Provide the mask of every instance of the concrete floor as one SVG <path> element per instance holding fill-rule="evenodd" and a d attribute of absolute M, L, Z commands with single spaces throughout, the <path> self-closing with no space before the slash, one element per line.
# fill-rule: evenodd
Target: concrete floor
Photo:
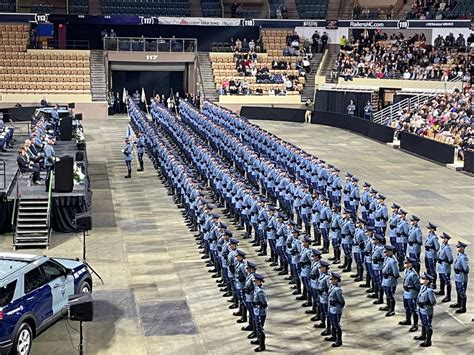
<path fill-rule="evenodd" d="M 253 349 L 236 320 L 200 257 L 191 233 L 185 227 L 181 215 L 147 160 L 144 173 L 134 173 L 131 180 L 124 180 L 125 168 L 121 152 L 127 121 L 118 117 L 106 120 L 85 121 L 93 201 L 94 228 L 87 237 L 88 249 L 87 260 L 104 279 L 104 285 L 94 278 L 95 322 L 85 324 L 87 354 L 209 354 L 253 353 Z M 473 243 L 473 180 L 469 177 L 347 132 L 333 128 L 260 121 L 261 126 L 340 167 L 344 171 L 349 170 L 363 180 L 367 180 L 388 196 L 389 202 L 400 202 L 409 212 L 418 214 L 424 222 L 431 220 L 457 239 Z M 403 317 L 400 287 L 397 291 L 397 316 L 387 319 L 354 283 L 347 279 L 342 282 L 347 304 L 343 317 L 344 347 L 334 350 L 322 338 L 300 306 L 301 301 L 295 301 L 286 282 L 258 256 L 246 240 L 240 247 L 249 253 L 248 259 L 258 262 L 260 272 L 267 275 L 266 287 L 270 306 L 266 327 L 269 352 L 287 354 L 309 354 L 317 351 L 344 353 L 411 353 L 420 352 L 442 354 L 454 353 L 468 354 L 474 347 L 472 322 L 474 303 L 471 296 L 468 306 L 469 312 L 456 318 L 446 304 L 437 305 L 434 323 L 434 347 L 422 351 L 407 328 L 396 325 Z M 34 342 L 32 354 L 75 354 L 78 341 L 77 323 L 60 321 L 39 336 Z M 53 243 L 49 250 L 27 250 L 34 253 L 81 258 L 81 239 L 79 235 L 53 234 Z M 3 250 L 11 249 L 11 236 L 0 236 Z M 467 294 L 473 295 L 472 279 Z"/>

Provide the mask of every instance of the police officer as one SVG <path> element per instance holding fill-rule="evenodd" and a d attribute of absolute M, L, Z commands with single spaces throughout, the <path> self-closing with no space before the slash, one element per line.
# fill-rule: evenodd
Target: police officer
<path fill-rule="evenodd" d="M 249 311 L 248 312 L 248 325 L 242 328 L 243 331 L 252 331 L 248 336 L 249 339 L 255 338 L 257 335 L 255 328 L 254 313 L 253 300 L 255 287 L 254 280 L 254 276 L 257 268 L 257 264 L 251 261 L 247 261 L 246 266 L 247 277 L 246 278 L 244 288 L 244 300 L 245 312 Z"/>
<path fill-rule="evenodd" d="M 310 321 L 316 321 L 321 319 L 319 315 L 320 311 L 319 306 L 319 297 L 317 287 L 318 280 L 320 275 L 319 274 L 319 269 L 321 257 L 321 251 L 316 249 L 311 249 L 311 265 L 309 277 L 309 281 L 310 291 L 312 299 L 312 309 L 304 311 L 307 314 L 314 314 Z"/>
<path fill-rule="evenodd" d="M 408 246 L 407 247 L 407 255 L 412 258 L 416 260 L 414 267 L 418 275 L 420 271 L 420 261 L 421 247 L 423 244 L 422 237 L 422 233 L 420 228 L 418 224 L 420 218 L 413 214 L 410 219 L 410 224 L 408 236 L 407 241 Z"/>
<path fill-rule="evenodd" d="M 303 238 L 301 251 L 299 255 L 298 267 L 299 269 L 299 276 L 301 277 L 301 281 L 303 285 L 303 294 L 295 299 L 299 300 L 303 300 L 307 301 L 301 306 L 306 307 L 312 306 L 312 301 L 310 289 L 309 278 L 310 273 L 311 269 L 312 257 L 311 259 L 312 252 L 310 247 L 311 243 L 311 239 L 308 235 L 304 235 Z"/>
<path fill-rule="evenodd" d="M 384 250 L 384 259 L 382 269 L 382 285 L 386 298 L 387 305 L 384 307 L 380 307 L 379 310 L 386 311 L 388 312 L 384 315 L 387 317 L 393 316 L 395 313 L 395 293 L 397 284 L 397 280 L 399 277 L 399 269 L 397 260 L 394 255 L 395 247 L 389 245 L 385 245 Z"/>
<path fill-rule="evenodd" d="M 300 254 L 302 249 L 302 245 L 300 240 L 299 235 L 301 231 L 298 226 L 294 226 L 293 228 L 291 241 L 290 239 L 289 244 L 289 248 L 287 248 L 290 255 L 290 262 L 291 278 L 292 278 L 291 283 L 295 285 L 292 288 L 296 290 L 291 294 L 296 295 L 301 294 L 301 284 L 299 276 L 299 264 Z M 288 247 L 288 241 L 287 244 Z"/>
<path fill-rule="evenodd" d="M 351 217 L 354 222 L 355 222 L 357 218 L 358 211 L 360 199 L 360 193 L 358 184 L 359 180 L 357 177 L 353 177 L 352 180 L 352 188 L 350 194 L 350 200 L 349 205 L 350 203 Z"/>
<path fill-rule="evenodd" d="M 353 100 L 350 100 L 350 102 L 348 106 L 347 107 L 347 111 L 348 115 L 349 115 L 353 116 L 355 112 L 356 108 L 355 104 L 354 104 Z"/>
<path fill-rule="evenodd" d="M 441 243 L 440 248 L 437 255 L 437 270 L 439 275 L 440 285 L 440 290 L 436 294 L 440 296 L 446 295 L 446 297 L 442 299 L 443 303 L 451 301 L 451 266 L 453 262 L 452 250 L 449 244 L 450 237 L 447 233 L 443 232 L 441 236 Z M 446 287 L 446 294 L 445 291 L 445 285 Z"/>
<path fill-rule="evenodd" d="M 371 256 L 372 264 L 371 269 L 372 267 L 373 290 L 373 294 L 368 296 L 368 298 L 373 298 L 377 299 L 372 304 L 383 304 L 383 297 L 384 291 L 382 285 L 382 271 L 384 259 L 384 253 L 383 255 L 384 248 L 384 244 L 385 240 L 384 236 L 379 234 L 375 234 L 372 238 L 372 252 Z"/>
<path fill-rule="evenodd" d="M 265 335 L 264 326 L 266 318 L 266 310 L 268 307 L 265 290 L 263 285 L 264 281 L 264 276 L 259 274 L 254 274 L 254 282 L 255 286 L 253 302 L 254 312 L 255 326 L 257 334 L 257 340 L 251 341 L 251 344 L 256 344 L 260 345 L 255 349 L 256 352 L 260 352 L 266 349 L 265 339 Z"/>
<path fill-rule="evenodd" d="M 137 146 L 137 150 L 139 165 L 140 167 L 136 170 L 139 171 L 144 171 L 144 167 L 143 158 L 145 147 L 145 140 L 143 135 L 143 131 L 139 131 L 139 136 L 136 142 L 135 143 Z"/>
<path fill-rule="evenodd" d="M 54 163 L 58 160 L 55 155 L 55 152 L 53 147 L 54 141 L 51 137 L 48 137 L 43 149 L 44 157 L 44 165 L 46 172 L 46 177 L 45 181 L 46 189 L 47 193 L 49 190 L 49 183 L 51 176 L 52 171 L 54 167 Z"/>
<path fill-rule="evenodd" d="M 367 182 L 364 182 L 363 187 L 363 191 L 362 193 L 360 202 L 361 208 L 362 219 L 368 222 L 368 215 L 372 198 L 370 194 L 370 190 L 371 184 Z"/>
<path fill-rule="evenodd" d="M 419 315 L 422 323 L 422 332 L 420 336 L 415 336 L 414 339 L 424 341 L 419 345 L 422 347 L 428 347 L 432 345 L 431 340 L 433 332 L 432 327 L 432 322 L 434 311 L 434 307 L 436 303 L 436 298 L 432 287 L 431 286 L 434 280 L 433 276 L 425 272 L 421 277 L 420 281 L 422 285 L 417 299 L 417 303 L 419 311 Z"/>
<path fill-rule="evenodd" d="M 398 204 L 394 203 L 391 205 L 392 215 L 390 216 L 389 223 L 389 237 L 390 243 L 392 246 L 396 246 L 396 228 L 399 221 L 399 214 L 398 212 L 400 207 Z"/>
<path fill-rule="evenodd" d="M 344 251 L 344 264 L 337 267 L 343 269 L 342 273 L 343 272 L 350 272 L 352 264 L 352 249 L 355 229 L 354 224 L 351 218 L 352 213 L 351 209 L 344 208 L 343 215 L 341 230 L 341 244 Z"/>
<path fill-rule="evenodd" d="M 127 174 L 124 178 L 131 178 L 131 171 L 132 169 L 131 164 L 133 157 L 133 146 L 131 143 L 129 138 L 127 137 L 125 140 L 125 145 L 122 151 L 124 155 L 124 159 L 126 164 L 128 173 Z"/>
<path fill-rule="evenodd" d="M 418 274 L 414 268 L 415 263 L 417 262 L 415 258 L 407 257 L 404 262 L 403 293 L 403 299 L 406 317 L 405 321 L 400 321 L 398 325 L 411 325 L 409 332 L 414 332 L 418 330 L 418 319 L 419 319 L 416 306 L 417 297 L 421 287 Z M 413 323 L 412 325 L 411 318 L 413 315 Z"/>
<path fill-rule="evenodd" d="M 406 220 L 407 211 L 402 208 L 400 208 L 398 212 L 399 214 L 399 219 L 397 225 L 395 229 L 396 239 L 396 243 L 397 257 L 399 264 L 399 268 L 402 269 L 403 267 L 403 262 L 405 258 L 407 247 L 407 243 L 409 231 L 409 226 Z"/>
<path fill-rule="evenodd" d="M 340 205 L 337 203 L 333 203 L 332 208 L 331 221 L 330 225 L 331 231 L 330 235 L 331 237 L 331 241 L 333 248 L 334 256 L 328 259 L 332 261 L 333 264 L 339 264 L 341 256 L 341 238 L 342 218 L 340 214 Z"/>
<path fill-rule="evenodd" d="M 457 250 L 458 254 L 454 263 L 455 281 L 457 294 L 457 303 L 450 305 L 451 308 L 458 308 L 454 313 L 466 313 L 467 293 L 467 288 L 469 269 L 468 258 L 465 252 L 465 249 L 468 245 L 460 241 L 456 245 Z"/>
<path fill-rule="evenodd" d="M 242 323 L 247 322 L 246 311 L 244 304 L 245 300 L 245 295 L 244 291 L 245 283 L 247 277 L 245 257 L 246 257 L 246 253 L 243 250 L 237 249 L 237 252 L 235 266 L 235 272 L 234 285 L 236 298 L 238 299 L 238 307 L 239 311 L 233 313 L 234 316 L 242 316 L 237 322 Z"/>
<path fill-rule="evenodd" d="M 385 204 L 385 196 L 381 194 L 379 194 L 376 196 L 378 204 L 374 212 L 375 225 L 376 231 L 379 234 L 385 236 L 387 226 L 388 216 L 387 206 Z"/>
<path fill-rule="evenodd" d="M 316 328 L 321 328 L 325 329 L 321 334 L 322 336 L 331 334 L 331 324 L 329 321 L 329 316 L 328 299 L 330 283 L 329 268 L 329 263 L 322 259 L 319 263 L 319 277 L 317 283 L 317 291 L 319 296 L 320 318 L 320 323 L 313 326 Z"/>
<path fill-rule="evenodd" d="M 371 120 L 372 116 L 373 109 L 372 105 L 369 100 L 364 108 L 364 118 L 368 120 Z"/>
<path fill-rule="evenodd" d="M 327 337 L 323 340 L 328 341 L 333 341 L 332 347 L 337 347 L 342 346 L 342 329 L 340 324 L 344 306 L 345 306 L 345 300 L 343 295 L 342 290 L 339 285 L 341 281 L 341 276 L 333 271 L 330 275 L 330 281 L 331 285 L 329 289 L 328 299 L 329 307 L 329 319 L 331 323 L 331 337 Z"/>
<path fill-rule="evenodd" d="M 436 266 L 437 254 L 440 248 L 439 242 L 436 233 L 437 226 L 429 222 L 426 227 L 428 230 L 428 234 L 426 238 L 424 246 L 425 248 L 425 264 L 426 272 L 433 277 L 432 287 L 436 290 L 436 280 L 437 276 L 436 271 Z"/>
<path fill-rule="evenodd" d="M 332 216 L 331 211 L 329 207 L 328 199 L 324 194 L 321 198 L 320 222 L 319 227 L 323 241 L 323 247 L 319 250 L 321 250 L 322 254 L 328 253 L 330 244 L 329 233 L 330 224 Z"/>
<path fill-rule="evenodd" d="M 354 278 L 354 282 L 358 282 L 363 280 L 364 264 L 364 256 L 363 252 L 365 248 L 366 237 L 365 234 L 365 225 L 366 221 L 362 218 L 358 218 L 355 229 L 354 233 L 353 248 L 353 254 L 356 265 L 356 274 L 350 275 L 351 278 Z"/>
<path fill-rule="evenodd" d="M 364 247 L 363 252 L 364 264 L 366 272 L 365 283 L 358 286 L 364 288 L 368 288 L 367 293 L 371 293 L 374 292 L 375 286 L 375 282 L 373 278 L 372 259 L 372 250 L 373 248 L 372 243 L 372 239 L 374 235 L 375 227 L 371 225 L 366 226 L 365 234 Z"/>

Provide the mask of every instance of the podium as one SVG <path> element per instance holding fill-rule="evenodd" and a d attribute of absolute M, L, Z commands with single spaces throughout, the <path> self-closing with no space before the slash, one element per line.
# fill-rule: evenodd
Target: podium
<path fill-rule="evenodd" d="M 60 140 L 63 141 L 70 141 L 72 138 L 72 117 L 65 117 L 60 120 L 59 128 L 60 134 Z"/>
<path fill-rule="evenodd" d="M 73 181 L 73 167 L 74 161 L 73 157 L 69 156 L 60 157 L 60 161 L 56 162 L 54 168 L 55 172 L 54 187 L 54 192 L 72 192 L 74 184 Z"/>

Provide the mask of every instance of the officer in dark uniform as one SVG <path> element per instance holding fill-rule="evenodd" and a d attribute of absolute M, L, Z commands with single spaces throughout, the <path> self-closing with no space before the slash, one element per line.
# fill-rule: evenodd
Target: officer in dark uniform
<path fill-rule="evenodd" d="M 140 167 L 136 170 L 139 171 L 144 171 L 143 154 L 144 156 L 145 146 L 145 141 L 142 130 L 139 132 L 139 136 L 136 142 L 135 143 L 137 146 L 137 152 L 139 164 Z"/>
<path fill-rule="evenodd" d="M 126 164 L 128 173 L 127 174 L 124 178 L 131 178 L 131 171 L 132 169 L 131 164 L 133 157 L 133 146 L 131 143 L 129 138 L 125 138 L 125 145 L 122 151 L 124 155 L 124 160 Z"/>
<path fill-rule="evenodd" d="M 412 325 L 410 329 L 409 330 L 410 332 L 414 332 L 418 330 L 418 321 L 419 317 L 416 308 L 416 302 L 421 286 L 419 279 L 419 276 L 414 267 L 414 266 L 417 261 L 416 259 L 411 257 L 407 257 L 404 263 L 405 269 L 404 267 L 403 289 L 404 287 L 403 295 L 403 299 L 406 317 L 405 321 L 400 321 L 399 324 L 401 325 Z M 411 320 L 411 319 L 413 315 L 413 326 Z"/>
<path fill-rule="evenodd" d="M 340 324 L 344 306 L 345 306 L 345 300 L 343 295 L 342 290 L 339 285 L 341 281 L 341 276 L 334 272 L 330 272 L 330 281 L 331 285 L 329 289 L 328 299 L 329 307 L 329 319 L 331 323 L 331 336 L 324 339 L 326 341 L 333 341 L 332 347 L 337 347 L 342 346 L 342 329 Z"/>
<path fill-rule="evenodd" d="M 432 322 L 434 311 L 434 307 L 436 303 L 436 298 L 432 287 L 431 286 L 435 278 L 429 274 L 425 273 L 421 277 L 420 281 L 422 285 L 417 299 L 417 303 L 419 310 L 419 314 L 422 324 L 422 334 L 419 336 L 415 336 L 414 339 L 424 341 L 419 345 L 422 347 L 428 347 L 432 345 L 431 340 L 433 332 L 432 326 Z"/>
<path fill-rule="evenodd" d="M 260 345 L 255 349 L 256 352 L 260 352 L 266 350 L 266 337 L 265 333 L 264 328 L 266 317 L 266 310 L 268 306 L 265 289 L 263 285 L 264 281 L 264 276 L 260 274 L 254 274 L 254 280 L 255 286 L 253 302 L 255 323 L 255 327 L 257 332 L 257 340 L 251 341 L 251 344 L 256 344 Z"/>
<path fill-rule="evenodd" d="M 454 263 L 455 280 L 457 295 L 457 303 L 450 305 L 451 308 L 458 308 L 454 313 L 466 313 L 467 309 L 466 307 L 467 301 L 467 288 L 469 269 L 468 258 L 465 252 L 465 248 L 469 245 L 460 241 L 456 245 L 457 250 L 458 254 Z"/>

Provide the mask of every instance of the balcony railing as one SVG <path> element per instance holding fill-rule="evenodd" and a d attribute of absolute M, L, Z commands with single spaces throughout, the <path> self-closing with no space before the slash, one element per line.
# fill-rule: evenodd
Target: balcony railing
<path fill-rule="evenodd" d="M 133 37 L 104 37 L 103 42 L 104 46 L 104 50 L 111 51 L 142 52 L 197 52 L 197 39 L 193 38 L 155 38 Z"/>

